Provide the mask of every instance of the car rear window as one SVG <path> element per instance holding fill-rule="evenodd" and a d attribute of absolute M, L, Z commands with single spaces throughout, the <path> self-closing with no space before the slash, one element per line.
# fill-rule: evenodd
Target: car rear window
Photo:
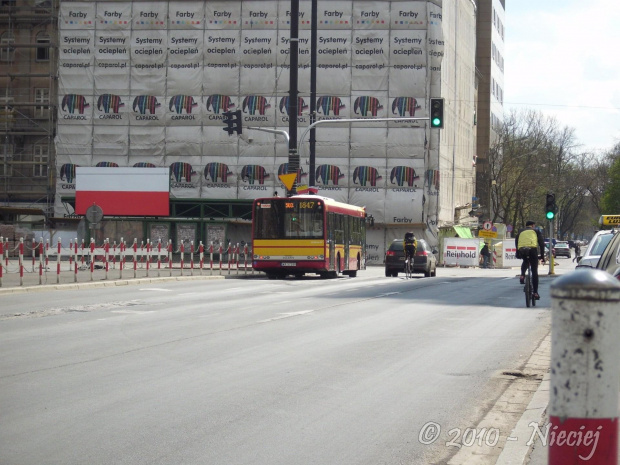
<path fill-rule="evenodd" d="M 392 251 L 404 251 L 403 242 L 394 242 L 390 245 L 389 250 Z"/>

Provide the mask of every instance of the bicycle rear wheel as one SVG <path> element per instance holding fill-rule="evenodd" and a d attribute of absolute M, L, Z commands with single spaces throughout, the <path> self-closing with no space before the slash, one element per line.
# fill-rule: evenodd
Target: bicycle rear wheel
<path fill-rule="evenodd" d="M 526 307 L 530 308 L 532 301 L 532 294 L 531 283 L 529 274 L 525 276 L 524 289 L 526 305 Z"/>

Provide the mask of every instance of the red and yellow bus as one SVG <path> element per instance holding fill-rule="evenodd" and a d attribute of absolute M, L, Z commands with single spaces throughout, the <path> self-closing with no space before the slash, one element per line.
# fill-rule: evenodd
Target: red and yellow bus
<path fill-rule="evenodd" d="M 364 208 L 338 202 L 332 199 L 314 195 L 297 195 L 286 198 L 275 197 L 256 199 L 253 204 L 252 233 L 253 269 L 265 272 L 270 279 L 283 278 L 289 275 L 300 277 L 307 273 L 315 273 L 323 277 L 335 277 L 342 273 L 354 278 L 359 270 L 365 269 L 366 227 L 367 216 Z"/>

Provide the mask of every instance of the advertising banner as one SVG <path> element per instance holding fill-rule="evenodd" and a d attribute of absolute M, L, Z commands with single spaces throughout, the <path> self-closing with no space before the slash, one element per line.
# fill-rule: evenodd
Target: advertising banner
<path fill-rule="evenodd" d="M 502 250 L 501 248 L 502 260 L 499 266 L 506 267 L 520 267 L 522 263 L 522 260 L 516 258 L 516 247 L 514 239 L 504 239 L 502 242 Z"/>
<path fill-rule="evenodd" d="M 74 193 L 73 166 L 155 166 L 169 169 L 172 196 L 184 198 L 251 199 L 283 189 L 277 175 L 288 161 L 288 145 L 284 136 L 247 129 L 253 126 L 287 132 L 291 117 L 297 119 L 301 161 L 299 179 L 307 184 L 309 164 L 308 139 L 299 139 L 310 123 L 310 1 L 301 0 L 299 14 L 298 101 L 290 101 L 290 2 L 254 0 L 94 2 L 61 2 L 59 14 L 59 77 L 57 149 L 58 194 Z M 429 149 L 430 132 L 426 123 L 397 120 L 402 117 L 428 117 L 428 101 L 433 82 L 438 84 L 444 47 L 440 7 L 426 0 L 320 1 L 317 26 L 317 94 L 315 103 L 318 121 L 358 118 L 367 121 L 351 124 L 320 125 L 316 131 L 316 183 L 319 193 L 341 201 L 364 205 L 378 224 L 435 228 L 439 185 L 438 153 Z M 243 135 L 228 135 L 223 128 L 224 112 L 242 111 Z M 387 117 L 397 118 L 391 123 L 371 121 Z M 291 113 L 296 102 L 297 114 Z"/>
<path fill-rule="evenodd" d="M 481 246 L 481 239 L 445 238 L 443 244 L 443 260 L 445 265 L 466 266 L 478 266 L 479 262 L 479 253 Z"/>

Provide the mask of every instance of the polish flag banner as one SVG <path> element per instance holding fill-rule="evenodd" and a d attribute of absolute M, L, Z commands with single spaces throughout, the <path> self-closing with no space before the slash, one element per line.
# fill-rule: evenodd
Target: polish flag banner
<path fill-rule="evenodd" d="M 85 215 L 88 208 L 94 204 L 101 208 L 105 216 L 169 216 L 169 192 L 170 176 L 168 168 L 107 167 L 76 167 L 76 195 L 75 214 Z"/>

